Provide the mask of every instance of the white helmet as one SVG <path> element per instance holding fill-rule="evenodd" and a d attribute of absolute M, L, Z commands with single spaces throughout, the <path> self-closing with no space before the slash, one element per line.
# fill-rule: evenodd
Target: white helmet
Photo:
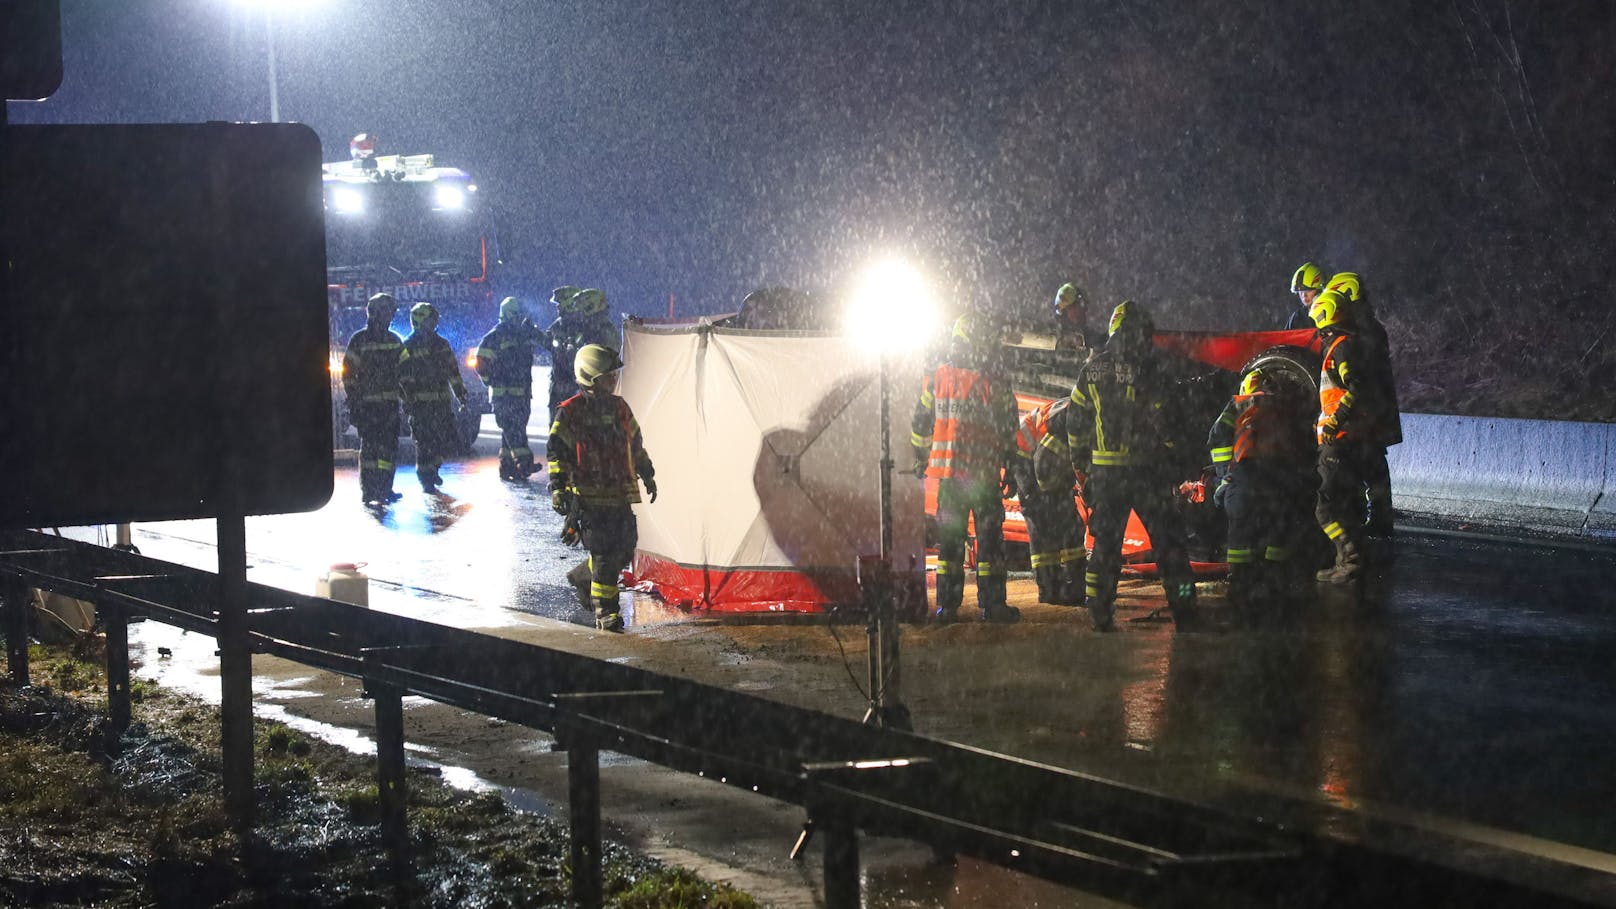
<path fill-rule="evenodd" d="M 576 355 L 574 365 L 574 375 L 579 388 L 591 389 L 599 377 L 615 372 L 623 367 L 623 362 L 615 350 L 599 344 L 591 344 L 580 349 Z"/>

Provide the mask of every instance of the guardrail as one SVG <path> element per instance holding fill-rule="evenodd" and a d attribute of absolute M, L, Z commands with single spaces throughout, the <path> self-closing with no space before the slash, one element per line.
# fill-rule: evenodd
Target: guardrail
<path fill-rule="evenodd" d="M 1240 893 L 1277 906 L 1427 905 L 1436 892 L 1447 905 L 1531 906 L 1588 905 L 1609 888 L 1609 880 L 1577 867 L 1552 863 L 1478 870 L 1434 859 L 1399 855 L 1322 829 L 1352 829 L 1336 820 L 1313 832 L 1245 818 L 1121 783 L 812 711 L 648 671 L 248 583 L 247 633 L 250 649 L 360 679 L 375 706 L 383 832 L 400 873 L 409 873 L 403 696 L 414 694 L 554 734 L 568 755 L 574 901 L 586 908 L 601 905 L 599 751 L 613 751 L 803 806 L 823 841 L 826 906 L 859 906 L 858 833 L 899 836 L 929 844 L 940 854 L 964 854 L 1062 883 L 1152 905 L 1182 899 L 1216 903 L 1213 894 Z M 114 750 L 131 717 L 126 623 L 144 617 L 218 637 L 223 584 L 211 573 L 33 532 L 0 532 L 0 581 L 6 585 L 6 630 L 12 680 L 27 685 L 25 588 L 39 587 L 96 603 L 108 634 L 109 748 Z M 1473 862 L 1496 862 L 1501 856 L 1473 843 L 1453 844 Z"/>

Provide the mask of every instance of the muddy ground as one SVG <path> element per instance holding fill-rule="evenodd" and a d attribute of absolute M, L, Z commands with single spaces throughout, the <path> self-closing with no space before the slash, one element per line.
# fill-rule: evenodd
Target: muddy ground
<path fill-rule="evenodd" d="M 570 885 L 567 829 L 553 818 L 514 810 L 496 792 L 472 792 L 444 784 L 429 766 L 416 764 L 410 784 L 411 872 L 396 874 L 381 840 L 373 760 L 272 722 L 257 722 L 255 766 L 258 815 L 252 838 L 239 840 L 222 808 L 217 710 L 196 698 L 136 682 L 136 723 L 110 754 L 105 735 L 105 695 L 98 667 L 58 650 L 35 647 L 33 688 L 0 683 L 0 906 L 180 907 L 542 907 L 566 905 Z M 754 907 L 751 897 L 609 843 L 605 862 L 608 905 L 622 907 Z"/>

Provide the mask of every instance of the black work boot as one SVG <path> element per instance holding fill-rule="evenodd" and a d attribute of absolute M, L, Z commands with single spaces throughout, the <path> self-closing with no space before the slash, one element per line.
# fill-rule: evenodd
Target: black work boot
<path fill-rule="evenodd" d="M 936 608 L 933 614 L 934 621 L 941 623 L 949 623 L 957 620 L 958 610 L 963 600 L 964 583 L 965 581 L 963 573 L 956 575 L 939 573 L 936 577 Z"/>
<path fill-rule="evenodd" d="M 1038 602 L 1043 603 L 1056 604 L 1060 603 L 1058 571 L 1058 566 L 1051 564 L 1042 564 L 1033 569 L 1038 591 Z"/>
<path fill-rule="evenodd" d="M 1339 584 L 1350 583 L 1358 578 L 1363 568 L 1363 559 L 1361 549 L 1355 540 L 1344 534 L 1333 541 L 1336 554 L 1335 562 L 1332 567 L 1319 571 L 1315 576 L 1317 581 L 1322 583 Z"/>
<path fill-rule="evenodd" d="M 1095 630 L 1099 632 L 1113 632 L 1117 630 L 1114 621 L 1113 599 L 1111 597 L 1096 596 L 1088 598 L 1087 605 L 1093 621 Z"/>
<path fill-rule="evenodd" d="M 624 620 L 614 601 L 611 607 L 611 611 L 602 611 L 603 607 L 597 603 L 597 609 L 595 619 L 597 630 L 617 633 L 621 633 L 624 628 Z"/>
<path fill-rule="evenodd" d="M 1021 616 L 1019 609 L 1007 605 L 1007 578 L 1002 574 L 985 575 L 978 574 L 977 581 L 978 604 L 981 609 L 984 621 L 1005 624 L 1017 622 Z"/>
<path fill-rule="evenodd" d="M 1055 602 L 1063 606 L 1082 607 L 1085 602 L 1085 581 L 1086 561 L 1081 559 L 1073 562 L 1068 562 L 1059 566 L 1058 596 Z"/>

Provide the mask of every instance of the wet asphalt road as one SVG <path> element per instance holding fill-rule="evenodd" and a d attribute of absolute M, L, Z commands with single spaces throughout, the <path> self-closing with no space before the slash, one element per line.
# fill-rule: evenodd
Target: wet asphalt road
<path fill-rule="evenodd" d="M 1183 636 L 1157 625 L 1102 639 L 1070 621 L 1043 634 L 1025 623 L 1015 629 L 1027 646 L 1013 661 L 1026 680 L 971 678 L 957 690 L 914 691 L 918 731 L 1053 763 L 1172 787 L 1175 775 L 1217 780 L 1239 790 L 1305 798 L 1471 834 L 1475 825 L 1616 854 L 1616 776 L 1608 772 L 1616 745 L 1616 553 L 1406 534 L 1380 551 L 1379 566 L 1359 587 L 1310 594 L 1290 621 L 1261 630 Z M 254 580 L 311 591 L 321 565 L 354 560 L 407 613 L 464 627 L 498 628 L 514 610 L 566 622 L 590 624 L 563 575 L 583 554 L 561 545 L 542 473 L 522 485 L 498 480 L 494 438 L 486 430 L 473 459 L 445 469 L 444 497 L 425 496 L 407 468 L 397 478 L 404 499 L 384 511 L 361 506 L 353 466 L 339 467 L 333 501 L 316 514 L 249 518 L 248 543 Z M 970 691 L 1039 684 L 1045 670 L 1068 676 L 1056 684 L 1048 729 L 1028 726 L 1020 714 L 996 723 L 986 695 L 980 711 L 933 706 L 970 699 Z M 911 678 L 961 678 L 962 647 L 928 647 L 912 632 Z M 212 543 L 212 522 L 175 522 L 138 528 L 154 543 L 203 551 Z M 1608 855 L 1581 859 L 1616 869 Z M 1148 596 L 1136 604 L 1135 616 L 1154 604 Z"/>

